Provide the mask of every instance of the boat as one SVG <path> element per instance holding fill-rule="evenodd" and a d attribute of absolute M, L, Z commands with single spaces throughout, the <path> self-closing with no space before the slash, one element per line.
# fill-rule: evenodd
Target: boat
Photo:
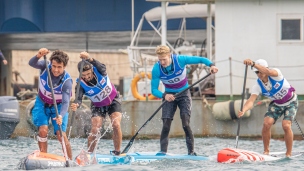
<path fill-rule="evenodd" d="M 77 164 L 83 166 L 93 164 L 101 164 L 120 165 L 129 165 L 133 163 L 134 162 L 142 162 L 146 163 L 158 160 L 168 159 L 187 160 L 197 160 L 201 161 L 205 160 L 209 160 L 209 157 L 205 156 L 196 156 L 181 154 L 162 153 L 156 152 L 136 152 L 132 153 L 122 154 L 118 156 L 117 156 L 109 154 L 95 154 L 97 155 L 91 154 L 85 154 L 83 153 L 76 157 L 76 160 L 75 160 Z"/>
<path fill-rule="evenodd" d="M 200 56 L 205 56 L 212 60 L 213 60 L 213 55 L 208 56 L 206 49 L 206 41 L 203 40 L 202 29 L 198 30 L 186 30 L 186 20 L 191 19 L 201 19 L 201 23 L 209 16 L 207 4 L 186 4 L 182 5 L 178 5 L 166 6 L 166 20 L 180 20 L 180 27 L 169 31 L 169 36 L 162 34 L 162 29 L 160 25 L 162 13 L 162 7 L 156 7 L 145 12 L 142 16 L 129 46 L 125 49 L 122 49 L 121 52 L 128 54 L 131 69 L 134 73 L 134 78 L 124 84 L 132 83 L 128 92 L 123 92 L 123 97 L 126 97 L 125 100 L 152 100 L 156 98 L 151 95 L 151 91 L 149 75 L 151 75 L 151 72 L 154 65 L 158 60 L 158 58 L 155 54 L 156 45 L 159 45 L 161 40 L 165 39 L 166 45 L 171 49 L 173 53 L 178 54 Z M 206 66 L 202 64 L 196 65 L 188 65 L 187 68 L 189 70 L 188 75 L 190 85 L 207 73 L 208 70 Z M 210 77 L 192 89 L 193 96 L 201 96 L 206 89 L 214 86 L 214 78 L 213 76 Z M 154 35 L 147 39 L 146 37 L 148 33 L 142 30 L 144 24 L 147 23 L 153 30 Z M 211 17 L 215 17 L 215 5 L 211 4 Z M 159 90 L 164 92 L 164 87 L 162 83 L 160 83 Z M 210 93 L 204 93 L 213 96 L 214 92 Z M 214 26 L 210 27 L 212 33 Z M 189 32 L 192 32 L 192 38 L 189 33 Z M 171 42 L 176 42 L 173 44 L 169 43 Z M 129 87 L 129 85 L 125 85 L 124 86 Z"/>
<path fill-rule="evenodd" d="M 67 167 L 65 157 L 54 154 L 42 152 L 41 153 L 38 149 L 22 159 L 21 160 L 18 165 L 18 169 L 27 170 L 46 169 L 60 168 L 64 168 Z M 69 163 L 69 167 L 74 167 L 78 165 L 72 161 L 68 161 Z"/>
<path fill-rule="evenodd" d="M 257 162 L 270 161 L 281 160 L 286 158 L 285 153 L 287 152 L 273 152 L 269 153 L 269 155 L 262 154 L 255 152 L 241 149 L 231 148 L 224 148 L 218 152 L 217 159 L 218 162 L 223 163 L 232 163 L 248 161 L 251 162 Z M 291 158 L 297 157 L 303 155 L 304 152 L 293 152 Z"/>
<path fill-rule="evenodd" d="M 0 139 L 9 139 L 13 133 L 16 127 L 20 120 L 19 111 L 19 104 L 17 98 L 13 96 L 0 96 Z"/>

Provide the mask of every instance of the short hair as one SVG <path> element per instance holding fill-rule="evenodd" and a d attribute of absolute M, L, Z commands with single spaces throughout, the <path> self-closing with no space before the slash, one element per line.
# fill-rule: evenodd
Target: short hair
<path fill-rule="evenodd" d="M 55 50 L 52 54 L 50 58 L 51 63 L 54 59 L 57 63 L 63 63 L 64 66 L 66 66 L 69 60 L 69 59 L 68 55 L 64 52 L 60 50 Z"/>
<path fill-rule="evenodd" d="M 83 61 L 84 63 L 83 68 L 83 72 L 86 71 L 90 70 L 91 68 L 92 70 L 92 64 L 87 61 Z M 81 65 L 82 61 L 81 60 L 78 64 L 78 71 L 80 72 Z"/>
<path fill-rule="evenodd" d="M 171 53 L 170 52 L 170 48 L 168 46 L 164 45 L 159 45 L 158 47 L 157 45 L 156 51 L 155 51 L 157 55 L 161 55 L 159 56 L 163 55 Z"/>

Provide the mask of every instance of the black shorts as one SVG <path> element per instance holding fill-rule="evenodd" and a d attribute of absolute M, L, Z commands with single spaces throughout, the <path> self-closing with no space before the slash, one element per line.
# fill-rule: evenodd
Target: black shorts
<path fill-rule="evenodd" d="M 180 110 L 180 116 L 184 115 L 186 114 L 191 115 L 191 110 L 192 104 L 191 95 L 189 90 L 186 91 L 175 98 L 175 100 L 170 102 L 166 102 L 162 108 L 162 119 L 167 118 L 169 118 L 173 120 L 174 115 L 176 111 L 177 107 L 178 106 Z M 175 93 L 165 92 L 168 94 L 173 94 Z"/>
<path fill-rule="evenodd" d="M 91 105 L 92 117 L 100 116 L 105 118 L 107 113 L 110 117 L 111 114 L 115 112 L 119 112 L 122 113 L 121 104 L 121 99 L 117 96 L 116 95 L 115 99 L 113 99 L 112 103 L 108 106 L 98 107 L 94 106 L 91 102 Z"/>

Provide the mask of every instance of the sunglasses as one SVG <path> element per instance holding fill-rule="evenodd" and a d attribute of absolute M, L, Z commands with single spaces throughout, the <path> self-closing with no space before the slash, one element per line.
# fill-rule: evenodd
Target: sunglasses
<path fill-rule="evenodd" d="M 255 71 L 256 75 L 257 74 L 261 73 L 259 71 Z"/>

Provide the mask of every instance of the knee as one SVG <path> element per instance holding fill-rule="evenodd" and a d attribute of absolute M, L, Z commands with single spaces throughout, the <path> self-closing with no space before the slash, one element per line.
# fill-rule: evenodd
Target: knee
<path fill-rule="evenodd" d="M 169 132 L 170 130 L 170 125 L 163 125 L 162 132 Z"/>
<path fill-rule="evenodd" d="M 270 129 L 273 124 L 274 123 L 264 121 L 263 125 L 263 129 Z"/>
<path fill-rule="evenodd" d="M 39 136 L 45 138 L 43 137 L 47 137 L 48 131 L 48 129 L 41 128 L 43 129 L 39 128 Z"/>
<path fill-rule="evenodd" d="M 112 125 L 113 129 L 116 130 L 120 129 L 120 122 L 118 121 L 114 121 Z"/>
<path fill-rule="evenodd" d="M 101 127 L 93 126 L 92 125 L 91 132 L 91 133 L 96 134 L 97 134 L 100 128 Z"/>
<path fill-rule="evenodd" d="M 282 127 L 285 132 L 291 130 L 291 123 L 287 123 L 289 122 L 285 123 L 282 123 Z"/>

